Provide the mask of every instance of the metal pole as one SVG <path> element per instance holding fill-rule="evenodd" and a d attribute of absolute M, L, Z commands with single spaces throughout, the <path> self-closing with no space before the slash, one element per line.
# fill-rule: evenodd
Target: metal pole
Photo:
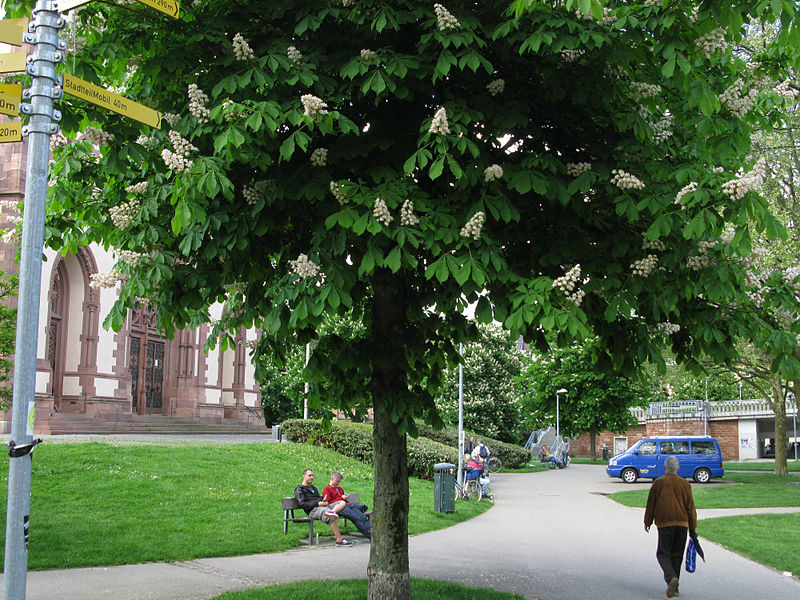
<path fill-rule="evenodd" d="M 62 61 L 66 44 L 57 38 L 58 31 L 64 27 L 65 21 L 53 7 L 51 0 L 37 0 L 32 19 L 22 41 L 35 45 L 28 59 L 27 73 L 32 76 L 32 88 L 24 90 L 23 99 L 30 99 L 30 104 L 20 104 L 20 112 L 30 116 L 28 125 L 23 127 L 23 134 L 28 136 L 28 149 L 22 239 L 20 253 L 19 286 L 12 414 L 12 448 L 33 443 L 37 341 L 39 319 L 43 239 L 48 172 L 50 135 L 57 132 L 60 113 L 53 109 L 53 100 L 61 97 L 61 79 L 56 75 L 55 66 Z M 32 460 L 30 452 L 17 456 L 12 451 L 9 468 L 7 522 L 6 527 L 3 600 L 24 600 L 26 593 L 27 552 L 30 509 L 31 472 Z"/>
<path fill-rule="evenodd" d="M 305 380 L 304 387 L 304 392 L 303 415 L 303 420 L 308 419 L 308 402 L 309 386 L 309 382 Z M 308 363 L 310 359 L 310 345 L 308 342 L 305 349 L 306 353 L 305 366 L 307 367 Z"/>
<path fill-rule="evenodd" d="M 458 401 L 458 463 L 457 480 L 459 485 L 463 485 L 463 466 L 464 444 L 463 415 L 463 363 L 459 362 L 459 378 Z M 460 344 L 459 352 L 463 362 L 463 344 Z"/>

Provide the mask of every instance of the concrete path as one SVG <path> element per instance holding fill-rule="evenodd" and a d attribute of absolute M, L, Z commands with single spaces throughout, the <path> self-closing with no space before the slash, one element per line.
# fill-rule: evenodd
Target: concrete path
<path fill-rule="evenodd" d="M 449 580 L 519 593 L 532 600 L 631 600 L 664 598 L 665 585 L 655 558 L 656 532 L 643 532 L 643 509 L 623 507 L 604 496 L 613 491 L 649 488 L 649 482 L 627 485 L 607 477 L 600 466 L 574 465 L 567 469 L 530 474 L 499 474 L 494 477 L 495 506 L 481 516 L 445 530 L 415 536 L 410 539 L 411 576 Z M 229 590 L 307 579 L 364 578 L 370 549 L 364 541 L 349 548 L 327 547 L 304 548 L 282 553 L 230 558 L 203 559 L 178 563 L 33 572 L 27 576 L 28 600 L 176 600 L 205 599 Z M 800 583 L 796 577 L 789 577 L 705 541 L 703 545 L 708 561 L 698 565 L 696 574 L 684 573 L 681 579 L 681 599 L 725 600 L 759 598 L 774 600 L 799 600 Z M 280 525 L 276 514 L 274 526 Z"/>

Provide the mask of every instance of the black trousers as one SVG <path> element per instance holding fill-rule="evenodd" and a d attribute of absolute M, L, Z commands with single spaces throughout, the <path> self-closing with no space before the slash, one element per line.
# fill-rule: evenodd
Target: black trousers
<path fill-rule="evenodd" d="M 656 556 L 664 574 L 664 578 L 667 583 L 674 577 L 679 578 L 684 557 L 684 552 L 687 540 L 688 528 L 680 526 L 672 526 L 666 527 L 658 528 L 658 543 Z"/>

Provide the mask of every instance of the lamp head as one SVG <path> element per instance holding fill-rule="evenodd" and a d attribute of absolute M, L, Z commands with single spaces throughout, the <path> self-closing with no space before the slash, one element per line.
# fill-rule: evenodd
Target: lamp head
<path fill-rule="evenodd" d="M 556 391 L 557 394 L 561 394 L 564 393 L 564 394 L 568 393 L 568 390 L 563 388 Z"/>

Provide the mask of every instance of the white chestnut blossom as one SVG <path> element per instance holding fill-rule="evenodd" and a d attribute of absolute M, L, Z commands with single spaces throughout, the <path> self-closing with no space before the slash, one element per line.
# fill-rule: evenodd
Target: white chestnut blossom
<path fill-rule="evenodd" d="M 95 273 L 91 275 L 91 280 L 89 284 L 93 289 L 106 288 L 113 288 L 120 279 L 120 274 L 116 273 Z"/>
<path fill-rule="evenodd" d="M 60 132 L 50 135 L 50 147 L 51 151 L 52 151 L 70 144 L 70 140 L 66 137 Z"/>
<path fill-rule="evenodd" d="M 622 189 L 641 189 L 645 187 L 644 183 L 635 176 L 620 169 L 613 169 L 612 174 L 611 183 Z"/>
<path fill-rule="evenodd" d="M 437 3 L 434 5 L 434 9 L 437 19 L 437 23 L 439 30 L 444 31 L 450 29 L 455 29 L 461 26 L 460 22 L 441 4 Z"/>
<path fill-rule="evenodd" d="M 656 267 L 658 262 L 658 258 L 655 254 L 650 254 L 645 257 L 636 261 L 630 265 L 633 271 L 633 275 L 637 275 L 643 277 L 648 277 Z"/>
<path fill-rule="evenodd" d="M 503 93 L 505 87 L 505 83 L 504 79 L 496 79 L 487 84 L 486 88 L 493 97 L 499 94 Z"/>
<path fill-rule="evenodd" d="M 334 181 L 330 181 L 330 189 L 332 194 L 336 198 L 340 205 L 343 205 L 346 201 L 347 197 L 342 185 L 338 184 Z"/>
<path fill-rule="evenodd" d="M 636 100 L 651 98 L 659 95 L 662 89 L 660 85 L 643 82 L 633 82 L 631 85 L 631 96 Z"/>
<path fill-rule="evenodd" d="M 698 182 L 691 182 L 683 187 L 677 194 L 675 198 L 675 204 L 682 204 L 682 200 L 684 196 L 688 194 L 697 190 L 698 188 Z"/>
<path fill-rule="evenodd" d="M 289 46 L 287 49 L 287 56 L 290 61 L 296 64 L 301 64 L 303 59 L 302 53 L 294 46 Z"/>
<path fill-rule="evenodd" d="M 567 294 L 573 291 L 580 278 L 581 270 L 580 264 L 576 264 L 561 277 L 558 278 L 553 281 L 553 288 L 559 290 L 563 293 Z"/>
<path fill-rule="evenodd" d="M 710 58 L 713 53 L 719 50 L 725 50 L 728 44 L 725 38 L 725 28 L 717 28 L 709 33 L 700 37 L 695 41 L 696 49 L 707 58 Z"/>
<path fill-rule="evenodd" d="M 680 331 L 681 327 L 679 324 L 674 324 L 668 321 L 667 322 L 656 323 L 656 329 L 661 333 L 669 336 Z"/>
<path fill-rule="evenodd" d="M 480 237 L 483 225 L 485 221 L 485 214 L 483 211 L 479 211 L 473 215 L 473 216 L 465 225 L 460 232 L 460 236 L 475 239 L 473 240 L 478 240 Z"/>
<path fill-rule="evenodd" d="M 570 176 L 577 177 L 586 172 L 590 171 L 592 167 L 592 164 L 588 162 L 581 162 L 577 163 L 568 163 L 565 165 L 566 169 L 566 173 Z"/>
<path fill-rule="evenodd" d="M 754 87 L 750 89 L 747 93 L 744 93 L 744 83 L 742 79 L 737 79 L 737 81 L 725 90 L 719 97 L 720 102 L 726 106 L 732 113 L 739 117 L 744 117 L 754 105 L 759 91 Z"/>
<path fill-rule="evenodd" d="M 189 172 L 193 165 L 193 161 L 189 160 L 183 155 L 173 152 L 168 149 L 163 149 L 161 153 L 162 160 L 169 169 L 179 172 Z"/>
<path fill-rule="evenodd" d="M 89 126 L 84 129 L 82 133 L 81 139 L 88 141 L 93 144 L 98 145 L 106 145 L 114 140 L 114 134 L 105 132 L 98 128 L 93 126 Z"/>
<path fill-rule="evenodd" d="M 413 201 L 407 199 L 403 204 L 401 210 L 401 215 L 400 222 L 401 226 L 413 226 L 419 224 L 419 219 L 414 213 L 414 208 Z"/>
<path fill-rule="evenodd" d="M 373 215 L 376 219 L 378 221 L 387 226 L 389 225 L 393 218 L 389 212 L 388 206 L 386 205 L 385 201 L 380 198 L 376 198 L 373 208 Z"/>
<path fill-rule="evenodd" d="M 126 192 L 130 194 L 145 194 L 149 186 L 149 181 L 142 181 L 140 182 L 126 187 Z"/>
<path fill-rule="evenodd" d="M 503 170 L 501 166 L 496 164 L 493 164 L 484 170 L 485 181 L 490 182 L 499 179 L 503 178 Z"/>
<path fill-rule="evenodd" d="M 440 107 L 436 112 L 432 120 L 429 132 L 437 134 L 449 134 L 450 132 L 446 111 L 445 107 Z"/>
<path fill-rule="evenodd" d="M 127 250 L 118 250 L 115 252 L 118 257 L 120 261 L 134 267 L 144 263 L 144 261 L 148 258 L 148 254 Z"/>
<path fill-rule="evenodd" d="M 115 206 L 109 208 L 109 216 L 116 227 L 121 230 L 128 228 L 138 216 L 141 205 L 141 201 L 137 196 L 123 205 Z"/>
<path fill-rule="evenodd" d="M 360 54 L 362 59 L 368 62 L 372 62 L 376 57 L 376 52 L 373 51 L 369 49 L 361 49 Z"/>
<path fill-rule="evenodd" d="M 237 60 L 242 61 L 254 59 L 255 57 L 254 53 L 247 42 L 244 38 L 241 33 L 237 33 L 234 37 L 232 42 L 234 54 Z"/>
<path fill-rule="evenodd" d="M 319 272 L 320 269 L 318 265 L 309 260 L 309 258 L 304 254 L 300 254 L 297 259 L 289 262 L 293 272 L 300 276 L 302 278 L 308 278 L 316 276 Z"/>
<path fill-rule="evenodd" d="M 319 115 L 328 114 L 327 105 L 322 99 L 311 94 L 305 94 L 301 96 L 301 101 L 304 107 L 304 115 L 313 117 Z"/>
<path fill-rule="evenodd" d="M 776 86 L 774 88 L 772 91 L 780 95 L 786 99 L 792 101 L 796 99 L 798 95 L 797 90 L 793 89 L 791 83 L 791 79 L 786 79 Z"/>
<path fill-rule="evenodd" d="M 662 251 L 666 251 L 666 245 L 663 240 L 659 239 L 654 239 L 656 240 L 642 242 L 642 249 L 649 250 Z"/>
<path fill-rule="evenodd" d="M 736 178 L 725 182 L 722 186 L 722 191 L 734 200 L 738 200 L 742 198 L 750 191 L 759 191 L 767 174 L 765 160 L 761 157 L 753 167 L 751 171 Z"/>
<path fill-rule="evenodd" d="M 356 1 L 357 0 L 342 0 L 342 6 L 345 7 L 349 7 L 354 5 Z"/>
<path fill-rule="evenodd" d="M 181 119 L 181 115 L 173 113 L 162 113 L 162 120 L 167 122 L 171 127 L 175 127 L 179 123 Z"/>
<path fill-rule="evenodd" d="M 22 238 L 22 229 L 20 225 L 16 227 L 4 231 L 4 233 L 0 236 L 0 240 L 5 244 L 10 244 L 16 242 L 20 242 Z"/>
<path fill-rule="evenodd" d="M 322 167 L 326 166 L 327 160 L 328 150 L 325 148 L 316 148 L 310 156 L 310 161 L 313 166 Z"/>
<path fill-rule="evenodd" d="M 193 83 L 188 86 L 189 108 L 190 113 L 194 116 L 198 123 L 202 124 L 208 122 L 210 112 L 206 105 L 209 99 L 208 96 L 195 84 Z"/>
<path fill-rule="evenodd" d="M 256 203 L 260 197 L 261 194 L 256 190 L 254 186 L 246 185 L 242 189 L 242 194 L 247 203 L 252 205 Z"/>
<path fill-rule="evenodd" d="M 562 49 L 559 54 L 562 62 L 571 63 L 575 62 L 581 58 L 585 52 L 584 50 L 574 49 Z"/>

